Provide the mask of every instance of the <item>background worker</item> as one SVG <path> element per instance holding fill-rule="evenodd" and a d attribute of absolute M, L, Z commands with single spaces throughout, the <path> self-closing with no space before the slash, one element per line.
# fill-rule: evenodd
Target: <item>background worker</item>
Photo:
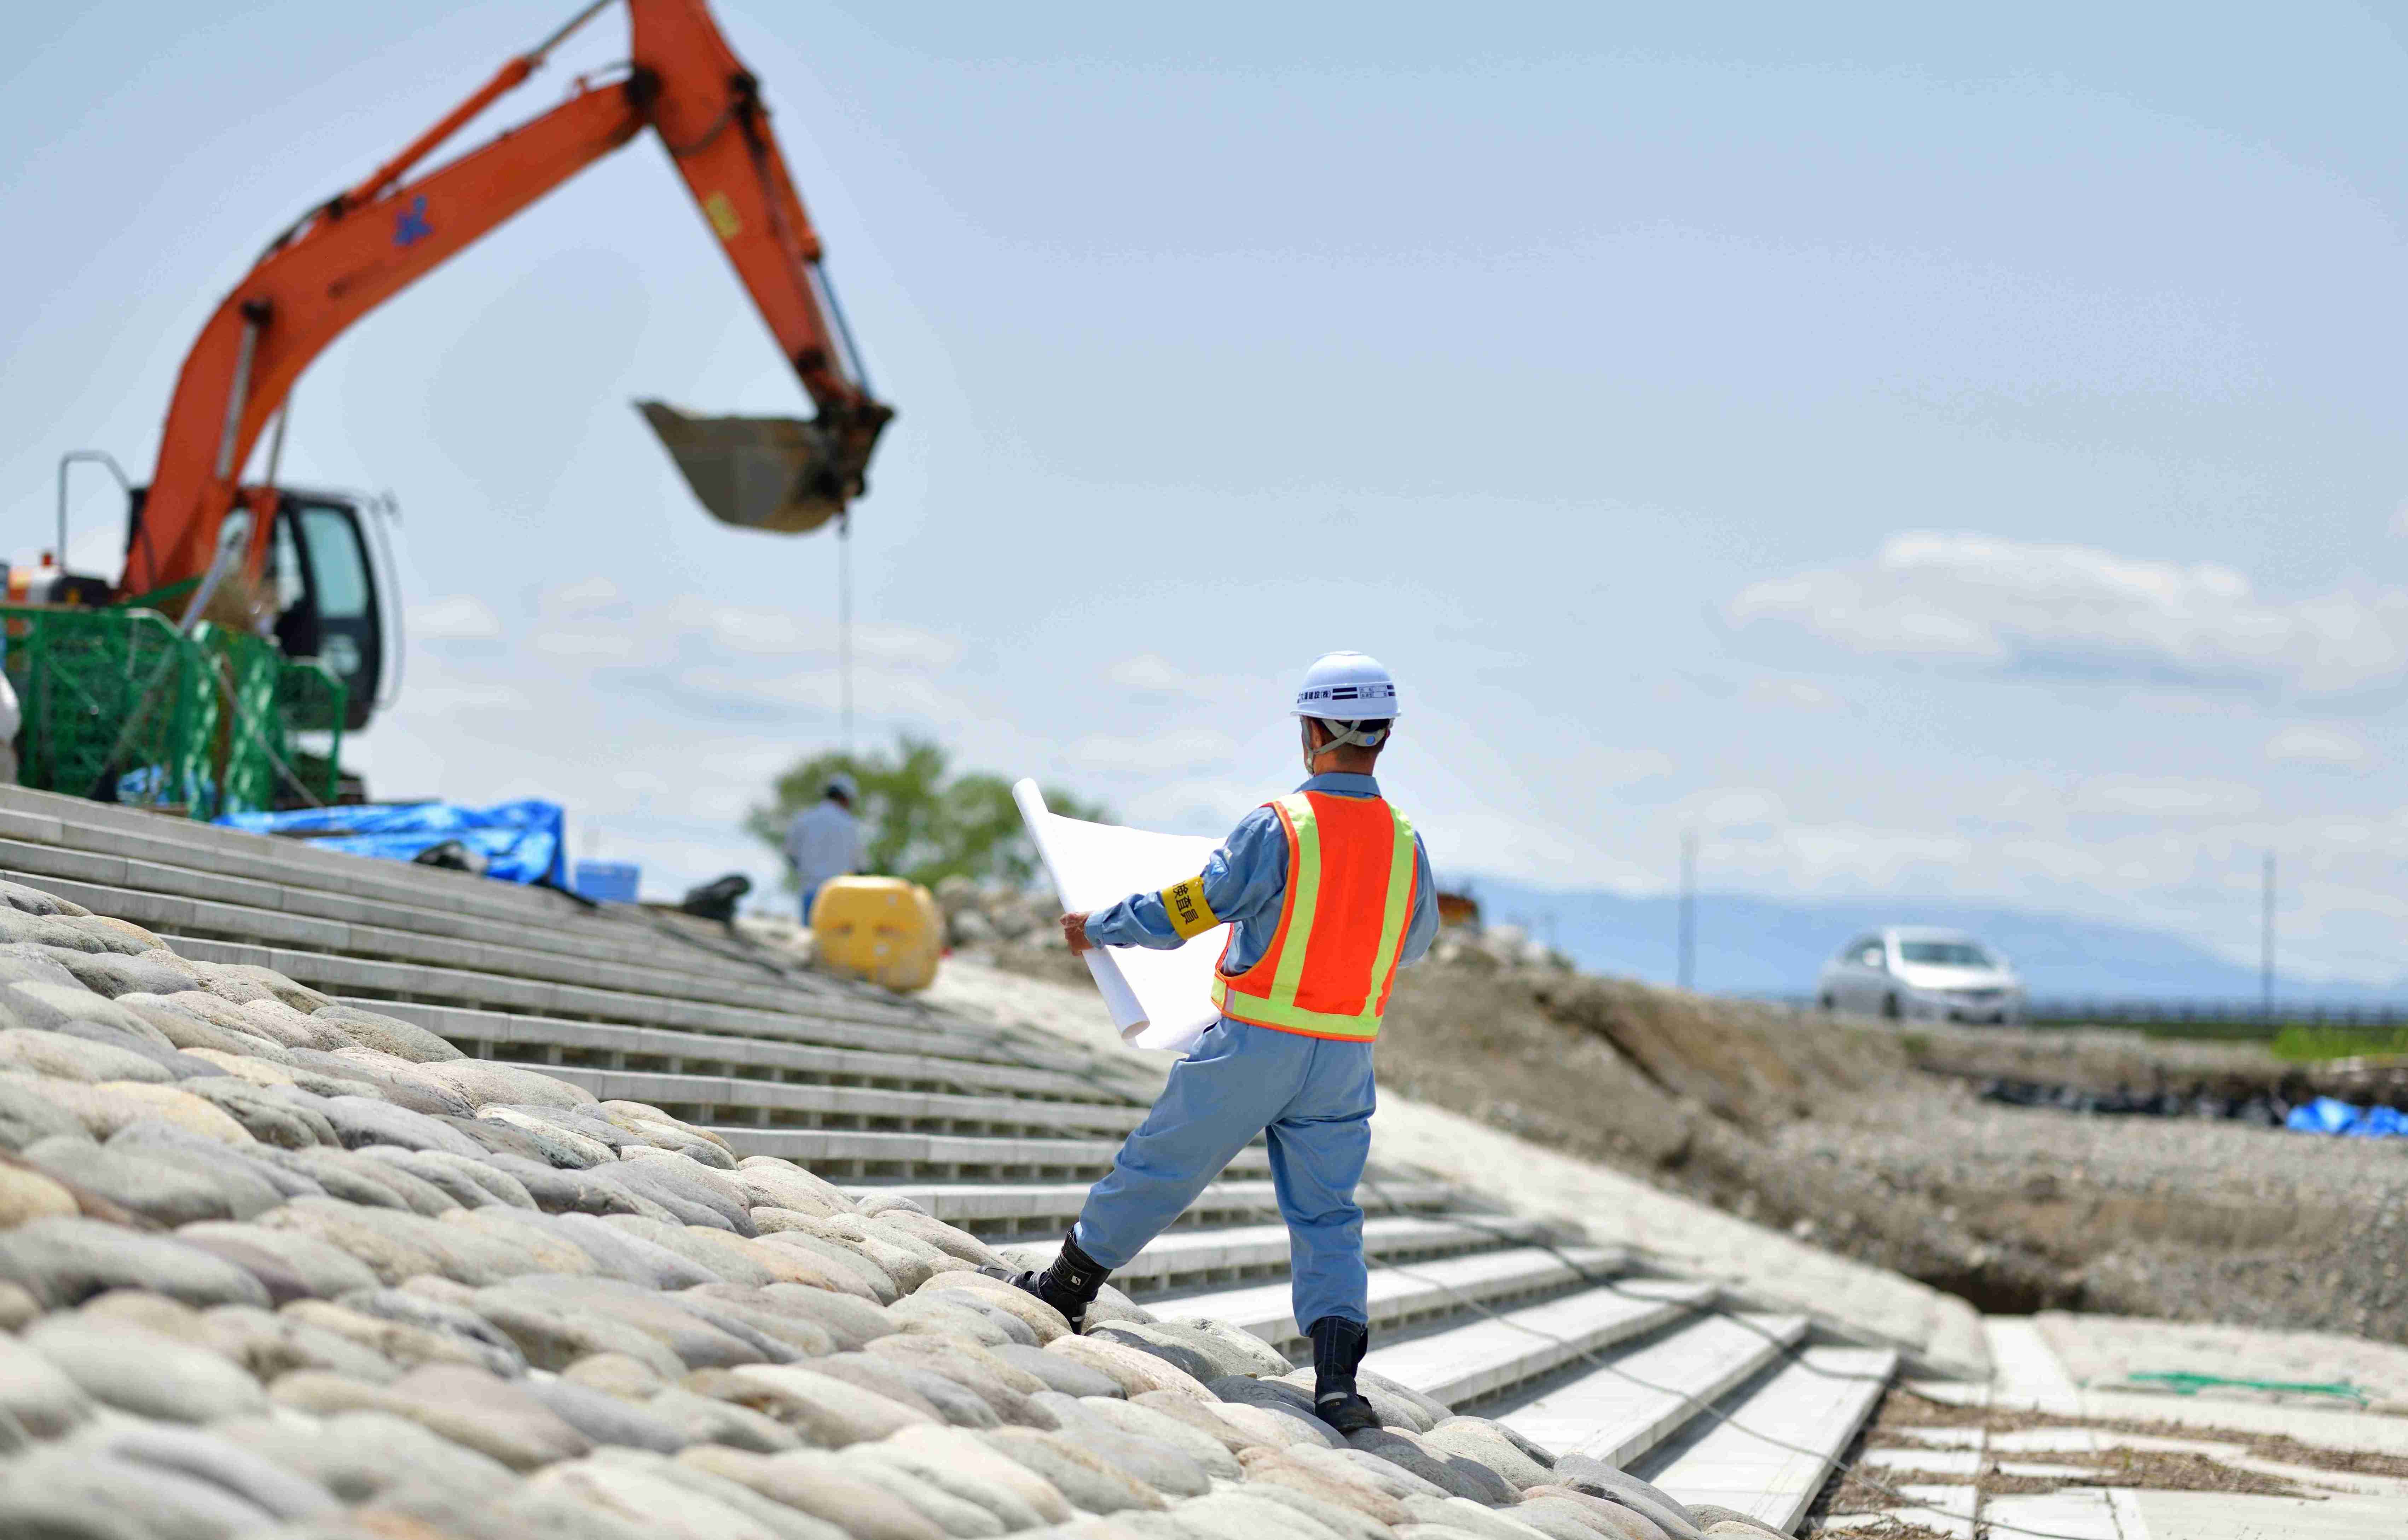
<path fill-rule="evenodd" d="M 1092 1191 L 1051 1268 L 1010 1275 L 1013 1283 L 1060 1310 L 1077 1327 L 1111 1270 L 1123 1266 L 1174 1219 L 1258 1132 L 1268 1132 L 1275 1192 L 1291 1237 L 1294 1315 L 1314 1345 L 1316 1410 L 1342 1434 L 1379 1425 L 1355 1379 L 1369 1339 L 1361 1211 L 1354 1196 L 1367 1159 L 1374 1103 L 1373 1046 L 1397 967 L 1424 956 L 1439 928 L 1435 889 L 1426 852 L 1407 819 L 1383 799 L 1372 771 L 1398 716 L 1395 684 L 1385 669 L 1361 653 L 1334 653 L 1313 663 L 1295 698 L 1308 780 L 1295 792 L 1249 813 L 1196 877 L 1060 923 L 1073 953 L 1099 944 L 1171 948 L 1226 921 L 1232 928 L 1214 980 L 1220 1017 L 1172 1072 L 1159 1101 Z"/>
<path fill-rule="evenodd" d="M 808 927 L 814 899 L 821 886 L 833 878 L 858 871 L 866 860 L 861 825 L 852 810 L 859 793 L 853 776 L 839 771 L 828 779 L 821 801 L 796 813 L 788 827 L 784 847 L 799 890 L 799 918 Z"/>

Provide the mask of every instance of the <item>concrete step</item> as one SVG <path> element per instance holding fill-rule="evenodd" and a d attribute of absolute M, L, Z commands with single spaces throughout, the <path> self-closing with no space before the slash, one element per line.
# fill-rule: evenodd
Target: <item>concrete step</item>
<path fill-rule="evenodd" d="M 1133 1294 L 1230 1284 L 1239 1280 L 1289 1275 L 1290 1236 L 1283 1222 L 1173 1230 L 1159 1236 L 1125 1266 L 1113 1272 L 1112 1282 Z M 1498 1248 L 1526 1240 L 1541 1226 L 1498 1222 L 1479 1216 L 1463 1221 L 1447 1216 L 1367 1216 L 1361 1231 L 1366 1257 L 1401 1263 Z M 1035 1269 L 1050 1265 L 1060 1248 L 1056 1240 L 1006 1248 L 1017 1265 Z"/>
<path fill-rule="evenodd" d="M 299 841 L 276 838 L 8 784 L 0 784 L 0 837 L 187 867 L 237 879 L 480 914 L 506 921 L 579 924 L 597 914 L 559 893 L 438 869 L 353 856 Z"/>
<path fill-rule="evenodd" d="M 1585 1453 L 1619 1468 L 1663 1441 L 1713 1402 L 1766 1369 L 1806 1336 L 1807 1321 L 1799 1316 L 1705 1313 L 1686 1318 L 1650 1339 L 1627 1345 L 1600 1366 L 1568 1365 L 1562 1378 L 1525 1394 L 1511 1409 L 1491 1416 L 1556 1454 Z"/>
<path fill-rule="evenodd" d="M 1627 1254 L 1615 1248 L 1512 1247 L 1416 1264 L 1409 1269 L 1375 1268 L 1369 1277 L 1368 1309 L 1374 1331 L 1385 1334 L 1423 1322 L 1455 1317 L 1478 1304 L 1494 1305 L 1560 1293 L 1595 1277 L 1611 1276 L 1627 1265 Z M 1290 1288 L 1284 1282 L 1176 1297 L 1148 1304 L 1165 1317 L 1215 1317 L 1250 1331 L 1284 1351 L 1303 1342 L 1300 1326 L 1293 1317 Z"/>
<path fill-rule="evenodd" d="M 733 968 L 753 973 L 784 961 L 764 953 L 747 957 L 743 943 L 691 930 L 657 912 L 624 907 L 595 913 L 562 899 L 559 912 L 537 917 L 520 914 L 494 914 L 474 907 L 436 907 L 458 897 L 449 892 L 408 893 L 409 902 L 303 885 L 308 875 L 265 860 L 243 863 L 274 876 L 240 876 L 208 865 L 212 854 L 140 837 L 91 830 L 78 832 L 131 848 L 97 849 L 64 846 L 12 837 L 30 820 L 0 809 L 0 865 L 37 885 L 66 882 L 277 913 L 308 920 L 403 931 L 431 937 L 500 944 L 571 957 L 710 977 Z M 401 862 L 363 862 L 408 871 Z"/>
<path fill-rule="evenodd" d="M 461 940 L 378 926 L 354 924 L 213 900 L 20 873 L 46 890 L 101 913 L 135 922 L 164 935 L 238 943 L 479 975 L 505 976 L 529 989 L 551 986 L 585 986 L 622 994 L 779 1012 L 801 1004 L 831 1019 L 909 1029 L 927 1025 L 933 1012 L 823 991 L 815 979 L 802 973 L 738 977 L 734 970 L 714 974 L 566 956 L 528 947 L 515 940 Z M 499 1005 L 512 1001 L 483 999 L 470 1003 Z M 0 871 L 16 870 L 0 859 Z"/>
<path fill-rule="evenodd" d="M 1117 1087 L 1123 1079 L 1102 1070 L 1092 1075 L 919 1053 L 892 1053 L 698 1032 L 527 1015 L 348 996 L 345 1002 L 399 1016 L 436 1032 L 474 1057 L 524 1063 L 551 1072 L 562 1067 L 724 1076 L 781 1084 L 865 1086 L 884 1089 L 1014 1096 L 1118 1106 L 1133 1099 Z"/>
<path fill-rule="evenodd" d="M 997 1243 L 1026 1238 L 1057 1241 L 1079 1215 L 1090 1188 L 1087 1183 L 996 1183 L 902 1184 L 855 1187 L 854 1191 L 890 1193 L 909 1198 L 932 1215 Z M 1252 1222 L 1267 1212 L 1276 1212 L 1276 1197 L 1270 1181 L 1224 1180 L 1211 1184 L 1180 1218 L 1172 1231 Z M 1458 1195 L 1444 1184 L 1400 1178 L 1382 1184 L 1383 1197 L 1375 1198 L 1368 1188 L 1358 1194 L 1368 1213 L 1428 1212 L 1456 1202 Z"/>
<path fill-rule="evenodd" d="M 553 1018 L 586 1018 L 597 1021 L 891 1052 L 921 1054 L 1070 1072 L 1086 1067 L 1088 1060 L 1055 1045 L 937 1018 L 905 1027 L 871 1026 L 823 1015 L 816 1001 L 796 998 L 785 1011 L 750 1009 L 414 964 L 397 963 L 163 933 L 175 951 L 193 960 L 262 965 L 337 997 L 358 997 L 381 1009 L 386 1002 L 427 1002 Z"/>
<path fill-rule="evenodd" d="M 1480 1316 L 1448 1329 L 1381 1346 L 1376 1338 L 1364 1366 L 1411 1386 L 1460 1411 L 1577 1360 L 1663 1327 L 1713 1303 L 1717 1290 L 1711 1282 L 1625 1278 L 1610 1288 L 1590 1288 L 1556 1300 Z"/>
<path fill-rule="evenodd" d="M 1124 1135 L 1148 1114 L 1145 1107 L 1000 1097 L 977 1097 L 859 1087 L 784 1084 L 746 1078 L 545 1065 L 542 1072 L 584 1087 L 598 1099 L 646 1101 L 687 1122 L 738 1127 L 879 1130 L 1008 1137 L 1060 1137 L 1092 1130 Z"/>
<path fill-rule="evenodd" d="M 1634 1471 L 1685 1503 L 1712 1503 L 1734 1509 L 1783 1532 L 1793 1530 L 1874 1407 L 1897 1369 L 1898 1354 L 1890 1348 L 1814 1346 L 1725 1395 L 1713 1407 L 1730 1421 L 1699 1416 L 1676 1439 L 1653 1451 Z"/>
<path fill-rule="evenodd" d="M 826 1179 L 845 1184 L 897 1184 L 910 1182 L 1092 1181 L 1109 1170 L 1120 1142 L 1051 1138 L 997 1138 L 904 1131 L 775 1129 L 735 1125 L 704 1125 L 722 1137 L 738 1156 L 774 1156 L 801 1163 Z M 1225 1170 L 1240 1176 L 1260 1176 L 1269 1170 L 1268 1147 L 1258 1144 L 1240 1150 Z"/>

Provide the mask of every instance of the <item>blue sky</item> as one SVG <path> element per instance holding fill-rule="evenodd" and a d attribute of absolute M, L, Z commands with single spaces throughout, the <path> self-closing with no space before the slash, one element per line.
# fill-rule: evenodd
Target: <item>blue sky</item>
<path fill-rule="evenodd" d="M 1292 775 L 1283 692 L 1317 651 L 1355 645 L 1398 669 L 1410 712 L 1387 777 L 1447 871 L 1644 894 L 1670 883 L 1681 828 L 1698 828 L 1708 885 L 1781 896 L 1956 895 L 2168 928 L 2237 957 L 2255 956 L 2259 851 L 2285 856 L 2284 957 L 2306 977 L 2393 979 L 2408 898 L 2401 705 L 2408 669 L 2401 28 L 2358 7 L 2039 6 L 1978 16 L 1928 7 L 904 7 L 723 2 L 716 9 L 764 88 L 880 387 L 901 409 L 856 520 L 863 735 L 934 730 L 974 763 L 1081 785 L 1143 824 L 1209 832 Z M 302 380 L 286 476 L 396 493 L 414 641 L 403 700 L 358 749 L 380 793 L 559 797 L 599 854 L 643 860 L 655 892 L 738 865 L 769 874 L 732 825 L 775 768 L 834 739 L 833 545 L 722 530 L 695 510 L 627 402 L 657 395 L 697 410 L 796 411 L 800 397 L 653 143 L 641 139 L 367 320 Z M 0 94 L 0 196 L 13 238 L 0 308 L 0 547 L 46 543 L 57 454 L 90 444 L 147 468 L 182 350 L 270 232 L 379 160 L 565 16 L 568 4 L 225 7 L 120 0 L 29 15 Z M 481 128 L 523 118 L 624 50 L 624 22 L 606 14 Z M 79 554 L 105 562 L 121 516 L 97 475 L 75 498 Z"/>

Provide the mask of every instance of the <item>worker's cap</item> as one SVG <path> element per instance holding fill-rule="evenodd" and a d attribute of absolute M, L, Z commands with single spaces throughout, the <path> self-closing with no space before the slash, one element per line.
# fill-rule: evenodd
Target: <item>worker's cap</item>
<path fill-rule="evenodd" d="M 824 796 L 839 796 L 850 801 L 858 800 L 858 787 L 853 776 L 844 772 L 838 772 L 830 776 L 824 789 Z"/>
<path fill-rule="evenodd" d="M 1293 715 L 1347 722 L 1393 719 L 1400 715 L 1396 684 L 1386 668 L 1370 656 L 1354 651 L 1327 653 L 1309 667 L 1296 695 Z"/>

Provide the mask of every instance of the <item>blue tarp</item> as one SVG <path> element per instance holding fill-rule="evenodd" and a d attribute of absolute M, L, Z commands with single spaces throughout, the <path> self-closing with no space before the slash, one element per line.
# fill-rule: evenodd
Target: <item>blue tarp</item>
<path fill-rule="evenodd" d="M 302 839 L 315 846 L 380 858 L 409 862 L 424 850 L 452 840 L 487 858 L 486 876 L 503 881 L 566 887 L 565 815 L 561 805 L 529 799 L 480 809 L 438 802 L 339 806 L 276 813 L 238 813 L 222 815 L 214 822 L 243 830 Z"/>
<path fill-rule="evenodd" d="M 2292 1130 L 2366 1138 L 2408 1137 L 2408 1121 L 2398 1109 L 2384 1105 L 2363 1109 L 2329 1097 L 2320 1097 L 2291 1111 L 2286 1124 Z"/>

